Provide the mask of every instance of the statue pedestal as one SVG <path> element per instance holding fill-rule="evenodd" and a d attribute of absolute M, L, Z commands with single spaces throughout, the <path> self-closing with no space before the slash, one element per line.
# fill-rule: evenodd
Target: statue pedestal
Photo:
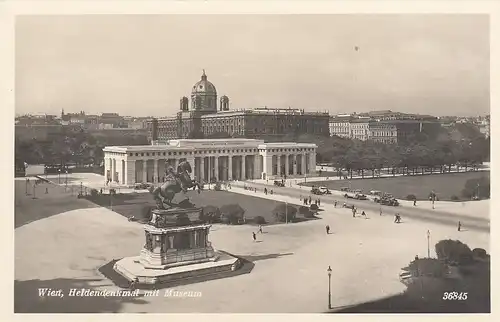
<path fill-rule="evenodd" d="M 173 208 L 166 210 L 153 210 L 152 218 L 150 222 L 144 225 L 146 243 L 144 244 L 139 257 L 125 258 L 117 262 L 114 267 L 116 271 L 128 279 L 137 281 L 146 284 L 156 284 L 194 277 L 205 276 L 226 271 L 233 271 L 239 267 L 239 260 L 227 254 L 215 251 L 208 239 L 209 230 L 211 225 L 203 223 L 199 220 L 202 208 Z"/>

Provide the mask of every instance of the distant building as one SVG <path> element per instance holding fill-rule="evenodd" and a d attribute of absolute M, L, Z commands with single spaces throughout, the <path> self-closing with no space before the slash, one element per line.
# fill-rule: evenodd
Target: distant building
<path fill-rule="evenodd" d="M 351 136 L 350 124 L 353 119 L 354 118 L 350 115 L 346 116 L 336 115 L 338 116 L 332 116 L 330 119 L 329 123 L 329 127 L 330 135 L 332 136 L 334 135 L 345 138 L 350 138 Z"/>
<path fill-rule="evenodd" d="M 216 88 L 207 78 L 204 71 L 200 79 L 192 88 L 190 100 L 186 97 L 180 98 L 180 110 L 176 116 L 149 120 L 147 126 L 152 141 L 180 138 L 187 138 L 191 135 L 200 135 L 201 133 L 205 136 L 217 133 L 225 133 L 231 136 L 237 136 L 251 138 L 268 137 L 274 135 L 278 136 L 291 133 L 302 134 L 312 134 L 329 135 L 329 114 L 325 112 L 307 112 L 299 109 L 261 108 L 237 110 L 230 110 L 230 102 L 228 97 L 224 95 L 218 100 Z"/>
<path fill-rule="evenodd" d="M 386 122 L 371 122 L 369 125 L 369 139 L 381 143 L 390 144 L 394 144 L 398 142 L 398 131 L 397 127 L 394 123 Z"/>
<path fill-rule="evenodd" d="M 356 118 L 358 119 L 353 119 L 350 123 L 350 138 L 359 140 L 364 141 L 368 140 L 370 136 L 370 124 L 372 121 L 368 118 Z"/>

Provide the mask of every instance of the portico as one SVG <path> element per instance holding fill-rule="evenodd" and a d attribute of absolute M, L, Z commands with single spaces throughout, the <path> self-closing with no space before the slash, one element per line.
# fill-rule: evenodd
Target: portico
<path fill-rule="evenodd" d="M 180 140 L 171 140 L 165 143 L 155 142 L 151 145 L 141 146 L 112 146 L 104 148 L 105 176 L 116 184 L 129 185 L 146 182 L 157 183 L 164 180 L 165 169 L 168 164 L 175 167 L 185 159 L 193 166 L 193 178 L 199 181 L 206 182 L 236 180 L 288 178 L 314 174 L 316 159 L 316 144 L 287 142 L 279 143 L 266 143 L 262 140 L 246 139 L 182 139 Z"/>

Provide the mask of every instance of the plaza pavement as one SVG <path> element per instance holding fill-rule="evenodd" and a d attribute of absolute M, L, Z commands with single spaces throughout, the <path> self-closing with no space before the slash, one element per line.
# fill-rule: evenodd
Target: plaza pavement
<path fill-rule="evenodd" d="M 174 290 L 202 292 L 202 297 L 177 298 L 173 297 L 142 297 L 139 303 L 123 300 L 120 307 L 111 310 L 122 312 L 174 313 L 189 312 L 221 313 L 324 312 L 327 305 L 328 279 L 326 270 L 330 264 L 332 271 L 332 306 L 338 307 L 372 300 L 401 292 L 405 288 L 398 280 L 399 271 L 416 256 L 427 257 L 427 229 L 431 232 L 431 256 L 435 256 L 433 246 L 440 239 L 459 239 L 473 248 L 480 247 L 489 251 L 489 233 L 475 230 L 457 231 L 456 226 L 414 220 L 404 217 L 401 224 L 393 224 L 393 217 L 368 210 L 366 220 L 359 215 L 354 219 L 350 211 L 322 203 L 321 219 L 295 224 L 283 224 L 264 227 L 264 234 L 258 234 L 258 242 L 253 242 L 251 232 L 258 230 L 252 225 L 235 226 L 213 225 L 209 238 L 215 247 L 255 261 L 255 266 L 251 274 L 177 287 Z M 40 279 L 39 285 L 49 285 L 51 280 L 65 278 L 77 281 L 88 280 L 89 287 L 112 290 L 117 288 L 97 271 L 99 267 L 113 259 L 137 255 L 145 240 L 141 224 L 128 222 L 125 217 L 104 208 L 74 210 L 30 223 L 15 230 L 15 280 L 22 281 Z M 43 302 L 39 307 L 48 312 L 71 311 L 71 307 L 77 307 L 79 312 L 101 312 L 107 309 L 88 298 L 71 299 L 67 297 Z M 16 295 L 16 307 L 27 309 L 37 307 L 32 301 L 41 301 L 35 295 L 39 290 L 33 289 L 33 294 Z M 256 194 L 260 197 L 297 203 L 297 198 L 279 195 Z M 234 186 L 231 191 L 238 193 L 255 193 Z M 331 226 L 332 234 L 326 236 L 325 225 Z"/>

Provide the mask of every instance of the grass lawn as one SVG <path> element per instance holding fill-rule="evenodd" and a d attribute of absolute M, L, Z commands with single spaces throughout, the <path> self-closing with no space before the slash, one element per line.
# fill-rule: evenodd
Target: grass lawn
<path fill-rule="evenodd" d="M 96 207 L 96 205 L 86 200 L 77 198 L 78 190 L 74 186 L 72 194 L 71 187 L 66 188 L 47 183 L 38 184 L 35 189 L 35 199 L 33 199 L 33 179 L 28 186 L 28 195 L 26 195 L 26 185 L 25 181 L 15 180 L 15 228 L 17 228 L 31 222 L 69 211 L 84 208 L 89 208 Z M 46 194 L 46 188 L 49 193 Z"/>
<path fill-rule="evenodd" d="M 281 202 L 255 197 L 224 191 L 209 191 L 205 190 L 198 194 L 197 192 L 189 191 L 188 194 L 190 201 L 198 207 L 208 206 L 209 205 L 219 207 L 230 204 L 239 204 L 245 211 L 245 218 L 250 219 L 259 216 L 264 217 L 267 223 L 272 224 L 277 223 L 272 214 L 273 209 Z M 126 217 L 134 216 L 139 219 L 142 213 L 142 209 L 147 206 L 155 207 L 156 205 L 152 195 L 148 193 L 133 193 L 131 194 L 118 194 L 113 197 L 113 211 L 121 214 Z M 110 207 L 110 202 L 109 195 L 103 194 L 93 201 L 97 204 L 106 207 Z M 305 220 L 297 211 L 297 216 L 298 220 Z M 177 195 L 176 201 L 183 200 L 182 196 Z M 299 205 L 294 205 L 298 211 Z"/>
<path fill-rule="evenodd" d="M 477 179 L 483 177 L 489 177 L 490 173 L 485 171 L 473 172 L 450 174 L 420 175 L 416 176 L 405 176 L 371 179 L 373 178 L 345 180 L 338 180 L 315 182 L 308 182 L 303 185 L 310 186 L 314 185 L 325 186 L 333 190 L 338 190 L 342 187 L 349 187 L 350 181 L 352 189 L 360 189 L 367 193 L 371 190 L 377 190 L 393 194 L 396 198 L 405 199 L 407 195 L 412 194 L 416 196 L 418 200 L 426 200 L 430 192 L 434 190 L 441 201 L 451 200 L 451 196 L 455 195 L 461 198 L 461 192 L 465 185 L 467 179 Z"/>

